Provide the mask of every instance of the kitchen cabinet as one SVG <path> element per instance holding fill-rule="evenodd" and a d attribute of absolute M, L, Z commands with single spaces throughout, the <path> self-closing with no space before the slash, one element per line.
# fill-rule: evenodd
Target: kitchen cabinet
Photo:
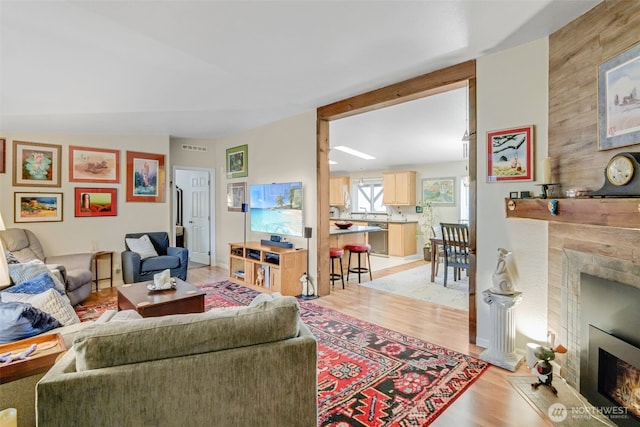
<path fill-rule="evenodd" d="M 400 206 L 411 206 L 416 204 L 416 171 L 397 171 L 395 172 L 387 172 L 383 173 L 383 205 Z"/>
<path fill-rule="evenodd" d="M 416 241 L 417 223 L 415 222 L 409 222 L 405 223 L 388 223 L 388 255 L 402 257 L 415 254 L 417 245 Z"/>
<path fill-rule="evenodd" d="M 345 206 L 345 192 L 350 193 L 350 177 L 346 176 L 336 176 L 334 177 L 330 177 L 330 191 L 329 206 Z"/>

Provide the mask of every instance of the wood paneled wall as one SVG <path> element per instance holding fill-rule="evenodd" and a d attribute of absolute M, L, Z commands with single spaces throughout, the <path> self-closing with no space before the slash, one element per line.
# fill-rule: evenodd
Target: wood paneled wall
<path fill-rule="evenodd" d="M 640 145 L 625 147 L 604 151 L 598 151 L 597 101 L 598 69 L 599 65 L 640 42 L 640 1 L 610 0 L 602 3 L 550 36 L 549 45 L 549 155 L 553 160 L 553 174 L 565 189 L 573 187 L 583 187 L 593 190 L 599 189 L 604 181 L 604 169 L 608 161 L 615 153 L 625 151 L 640 151 Z M 561 224 L 549 224 L 549 295 L 548 316 L 549 328 L 555 332 L 559 331 L 560 319 L 560 288 L 562 276 L 562 249 L 566 247 L 581 251 L 599 253 L 612 256 L 618 255 L 640 265 L 640 230 Z"/>
<path fill-rule="evenodd" d="M 613 0 L 604 2 L 550 36 L 549 45 L 549 155 L 554 161 L 552 166 L 554 175 L 564 188 L 583 187 L 594 190 L 600 189 L 604 181 L 604 168 L 613 154 L 622 151 L 640 151 L 640 145 L 598 152 L 597 100 L 598 70 L 599 65 L 640 42 L 640 1 Z"/>

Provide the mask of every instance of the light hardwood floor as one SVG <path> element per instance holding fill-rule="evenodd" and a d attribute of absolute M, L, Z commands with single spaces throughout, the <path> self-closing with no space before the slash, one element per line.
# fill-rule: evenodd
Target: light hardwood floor
<path fill-rule="evenodd" d="M 341 284 L 336 283 L 331 295 L 314 300 L 316 304 L 333 309 L 361 319 L 468 355 L 477 356 L 484 349 L 468 343 L 467 334 L 467 312 L 457 310 L 370 289 L 358 285 L 355 275 L 343 291 Z M 524 365 L 515 373 L 492 366 L 466 391 L 430 425 L 440 427 L 449 427 L 484 426 L 488 427 L 535 426 L 553 426 L 550 422 L 536 411 L 507 381 L 507 375 L 529 375 L 528 369 Z M 201 285 L 228 279 L 228 270 L 218 267 L 205 267 L 188 270 L 188 282 Z M 86 304 L 116 296 L 114 288 L 104 288 L 90 297 Z M 373 273 L 374 279 L 379 277 L 423 264 L 424 260 Z"/>

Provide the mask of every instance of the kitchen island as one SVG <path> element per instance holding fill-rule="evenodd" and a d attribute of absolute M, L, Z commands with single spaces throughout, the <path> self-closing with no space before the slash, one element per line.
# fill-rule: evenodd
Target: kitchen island
<path fill-rule="evenodd" d="M 357 243 L 368 243 L 368 233 L 377 232 L 382 231 L 381 227 L 360 225 L 354 225 L 347 229 L 340 229 L 335 226 L 331 226 L 329 236 L 330 236 L 329 241 L 330 247 L 343 248 L 346 244 Z M 342 260 L 343 267 L 345 274 L 347 270 L 348 258 L 348 254 L 346 250 Z"/>

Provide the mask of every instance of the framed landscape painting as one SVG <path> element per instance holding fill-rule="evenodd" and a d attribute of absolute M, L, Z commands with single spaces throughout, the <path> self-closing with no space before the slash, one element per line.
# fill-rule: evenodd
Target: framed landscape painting
<path fill-rule="evenodd" d="M 606 150 L 640 143 L 640 100 L 637 91 L 640 86 L 640 43 L 600 65 L 598 71 L 598 150 Z"/>
<path fill-rule="evenodd" d="M 14 217 L 14 222 L 18 223 L 37 222 L 54 222 L 63 220 L 63 193 L 44 193 L 40 192 L 28 193 L 16 192 L 14 195 L 14 206 L 15 210 Z"/>
<path fill-rule="evenodd" d="M 13 182 L 13 186 L 61 187 L 61 182 L 60 172 L 61 166 L 61 146 L 57 145 L 28 142 L 13 141 L 13 163 L 14 167 Z"/>
<path fill-rule="evenodd" d="M 87 147 L 69 146 L 69 181 L 74 182 L 116 183 L 120 183 L 120 176 L 119 172 L 120 162 L 120 150 L 115 150 Z"/>
<path fill-rule="evenodd" d="M 456 177 L 439 177 L 437 178 L 426 178 L 422 180 L 422 187 L 421 191 L 423 204 L 429 202 L 434 206 L 444 207 L 449 206 L 455 206 L 456 198 Z"/>
<path fill-rule="evenodd" d="M 245 145 L 231 148 L 226 150 L 226 160 L 227 178 L 231 178 L 248 177 L 248 145 Z"/>
<path fill-rule="evenodd" d="M 164 202 L 165 198 L 165 176 L 164 155 L 158 154 L 126 151 L 127 161 L 126 196 L 126 202 Z"/>
<path fill-rule="evenodd" d="M 92 188 L 76 187 L 74 192 L 75 216 L 80 217 L 117 216 L 117 188 Z"/>
<path fill-rule="evenodd" d="M 533 181 L 533 125 L 521 127 L 487 132 L 488 165 L 487 170 L 487 182 L 515 181 Z"/>

